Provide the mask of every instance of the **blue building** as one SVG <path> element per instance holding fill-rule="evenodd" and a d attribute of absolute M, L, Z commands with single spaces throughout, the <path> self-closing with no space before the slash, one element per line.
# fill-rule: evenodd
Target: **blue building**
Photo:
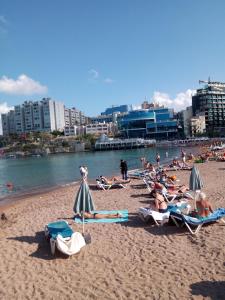
<path fill-rule="evenodd" d="M 102 112 L 101 115 L 112 115 L 114 113 L 125 113 L 129 111 L 128 105 L 121 105 L 119 106 L 114 106 L 110 108 L 108 108 L 104 111 L 106 112 Z"/>
<path fill-rule="evenodd" d="M 131 111 L 122 117 L 118 119 L 118 127 L 122 135 L 127 138 L 138 138 L 136 137 L 145 138 L 149 138 L 161 140 L 162 139 L 173 139 L 177 137 L 178 131 L 177 121 L 174 117 L 174 113 L 172 109 L 161 107 L 154 107 L 156 108 L 137 110 Z"/>

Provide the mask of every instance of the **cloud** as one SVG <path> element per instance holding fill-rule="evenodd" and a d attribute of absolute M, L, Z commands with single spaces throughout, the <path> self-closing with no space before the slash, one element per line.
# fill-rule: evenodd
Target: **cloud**
<path fill-rule="evenodd" d="M 4 25 L 8 24 L 7 20 L 6 19 L 3 15 L 0 15 L 0 24 L 4 24 Z"/>
<path fill-rule="evenodd" d="M 98 79 L 99 77 L 99 72 L 98 71 L 94 69 L 90 69 L 88 72 L 92 80 L 93 79 Z"/>
<path fill-rule="evenodd" d="M 0 92 L 7 94 L 24 95 L 43 94 L 47 93 L 48 90 L 46 86 L 41 85 L 38 81 L 36 81 L 24 74 L 21 74 L 16 80 L 3 76 L 0 79 Z"/>
<path fill-rule="evenodd" d="M 0 134 L 2 134 L 2 125 L 1 118 L 1 114 L 3 114 L 7 113 L 15 107 L 9 107 L 6 102 L 2 102 L 4 103 L 0 103 Z"/>
<path fill-rule="evenodd" d="M 113 79 L 109 78 L 105 78 L 104 81 L 104 83 L 109 84 L 111 84 L 115 81 Z"/>
<path fill-rule="evenodd" d="M 154 92 L 153 95 L 152 99 L 153 101 L 166 106 L 170 108 L 174 108 L 175 111 L 179 111 L 186 108 L 187 106 L 191 106 L 192 104 L 192 95 L 194 94 L 195 90 L 194 90 L 189 89 L 184 92 L 178 93 L 174 99 L 171 98 L 167 93 L 163 93 L 158 91 Z"/>
<path fill-rule="evenodd" d="M 6 28 L 8 24 L 8 22 L 4 16 L 2 15 L 0 15 L 0 33 L 7 33 L 7 28 Z"/>

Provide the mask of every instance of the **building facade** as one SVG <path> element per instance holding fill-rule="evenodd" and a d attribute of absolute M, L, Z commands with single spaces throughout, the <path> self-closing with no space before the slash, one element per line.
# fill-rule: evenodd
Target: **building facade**
<path fill-rule="evenodd" d="M 165 108 L 161 106 L 162 107 L 154 107 L 150 109 L 135 110 L 130 112 L 118 120 L 118 128 L 121 133 L 124 137 L 131 138 L 148 138 L 161 140 L 164 139 L 172 139 L 177 137 L 178 131 L 178 126 L 177 121 L 174 117 L 174 113 L 172 109 Z"/>
<path fill-rule="evenodd" d="M 85 125 L 87 122 L 88 124 L 87 117 L 85 117 L 84 113 L 80 111 L 75 108 L 70 108 L 72 109 L 66 108 L 65 109 L 64 115 L 65 121 L 65 125 L 66 127 L 70 127 L 76 125 Z"/>
<path fill-rule="evenodd" d="M 16 133 L 17 134 L 39 131 L 39 132 L 43 131 L 50 132 L 56 130 L 63 131 L 65 125 L 64 110 L 64 104 L 60 102 L 57 102 L 49 98 L 44 98 L 40 101 L 26 101 L 21 105 L 16 105 L 13 110 L 6 114 L 2 114 L 2 121 L 3 135 L 7 135 Z"/>
<path fill-rule="evenodd" d="M 181 135 L 185 138 L 187 138 L 191 137 L 191 119 L 193 116 L 192 106 L 188 106 L 190 107 L 186 107 L 186 109 L 178 113 L 180 125 L 181 125 L 183 134 Z"/>
<path fill-rule="evenodd" d="M 91 134 L 98 135 L 105 134 L 107 135 L 112 133 L 113 123 L 97 123 L 93 124 L 90 124 L 86 125 L 86 134 Z"/>
<path fill-rule="evenodd" d="M 126 113 L 130 110 L 129 109 L 128 105 L 122 105 L 118 106 L 113 106 L 110 108 L 108 108 L 104 111 L 106 112 L 102 112 L 101 115 L 113 115 L 113 113 Z"/>
<path fill-rule="evenodd" d="M 192 117 L 190 120 L 190 126 L 191 136 L 194 137 L 204 134 L 206 129 L 205 119 L 205 115 L 197 115 L 199 116 Z"/>
<path fill-rule="evenodd" d="M 219 82 L 213 82 L 209 80 L 207 81 L 200 81 L 200 83 L 205 83 L 205 86 L 202 88 L 197 90 L 196 94 L 192 98 L 193 115 L 196 116 L 200 113 L 204 113 L 205 117 L 206 133 L 210 135 L 221 136 L 225 136 L 225 83 Z"/>

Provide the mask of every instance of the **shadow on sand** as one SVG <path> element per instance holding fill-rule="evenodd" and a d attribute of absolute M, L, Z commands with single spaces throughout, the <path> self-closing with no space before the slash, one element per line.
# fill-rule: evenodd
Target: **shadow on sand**
<path fill-rule="evenodd" d="M 40 231 L 35 234 L 35 236 L 29 236 L 11 237 L 7 238 L 10 240 L 15 240 L 24 243 L 33 244 L 37 244 L 38 246 L 35 252 L 31 253 L 29 256 L 45 260 L 52 260 L 56 258 L 66 258 L 68 257 L 57 251 L 55 256 L 52 255 L 50 249 L 50 244 L 45 237 L 44 231 Z"/>
<path fill-rule="evenodd" d="M 142 197 L 151 198 L 149 193 L 143 193 L 139 194 L 132 194 L 131 197 L 134 198 L 141 198 Z"/>
<path fill-rule="evenodd" d="M 131 185 L 130 184 L 131 188 L 136 189 L 142 189 L 146 188 L 146 186 L 143 182 L 143 184 Z"/>
<path fill-rule="evenodd" d="M 200 296 L 198 295 L 200 295 L 204 297 L 210 297 L 210 299 L 214 300 L 218 300 L 225 299 L 225 281 L 202 281 L 190 285 L 192 295 Z"/>
<path fill-rule="evenodd" d="M 142 228 L 148 232 L 149 234 L 156 235 L 175 235 L 173 234 L 180 235 L 187 235 L 187 232 L 185 228 L 178 228 L 172 223 L 170 223 L 170 222 L 162 226 L 160 226 L 156 225 L 153 219 L 152 220 L 150 219 L 147 223 L 142 220 L 141 219 L 138 215 L 138 213 L 129 213 L 129 218 L 127 222 L 121 223 L 121 226 L 137 227 Z"/>

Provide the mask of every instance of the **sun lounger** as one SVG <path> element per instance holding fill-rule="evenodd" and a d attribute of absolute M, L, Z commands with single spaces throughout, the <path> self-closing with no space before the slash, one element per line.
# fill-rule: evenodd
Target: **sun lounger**
<path fill-rule="evenodd" d="M 184 215 L 180 213 L 172 211 L 170 214 L 170 217 L 177 227 L 181 227 L 184 225 L 188 228 L 189 232 L 194 235 L 198 233 L 203 225 L 206 224 L 212 223 L 221 220 L 224 224 L 225 222 L 223 218 L 225 218 L 225 208 L 220 208 L 216 210 L 207 217 L 201 218 L 197 218 L 186 215 Z"/>
<path fill-rule="evenodd" d="M 168 211 L 164 213 L 161 213 L 157 211 L 155 211 L 149 208 L 144 208 L 140 207 L 138 212 L 140 217 L 143 221 L 147 223 L 152 220 L 157 226 L 162 225 L 168 222 L 171 211 L 181 212 L 182 211 L 186 210 L 187 213 L 189 213 L 191 206 L 184 201 L 182 201 L 174 205 L 168 205 Z"/>
<path fill-rule="evenodd" d="M 130 178 L 139 179 L 145 176 L 148 172 L 145 170 L 135 169 L 137 170 L 134 170 L 128 171 L 128 177 Z"/>
<path fill-rule="evenodd" d="M 46 238 L 50 240 L 51 252 L 53 256 L 55 254 L 55 250 L 56 248 L 61 252 L 65 254 L 70 256 L 71 255 L 79 252 L 82 247 L 86 245 L 84 238 L 81 233 L 77 232 L 73 232 L 73 231 L 66 221 L 62 220 L 47 224 L 45 227 L 45 234 Z"/>
<path fill-rule="evenodd" d="M 107 184 L 103 182 L 102 183 L 100 179 L 96 179 L 96 182 L 97 188 L 104 190 L 107 190 L 115 187 L 115 188 L 119 187 L 120 188 L 126 188 L 122 183 L 118 183 L 116 182 L 112 184 Z"/>

